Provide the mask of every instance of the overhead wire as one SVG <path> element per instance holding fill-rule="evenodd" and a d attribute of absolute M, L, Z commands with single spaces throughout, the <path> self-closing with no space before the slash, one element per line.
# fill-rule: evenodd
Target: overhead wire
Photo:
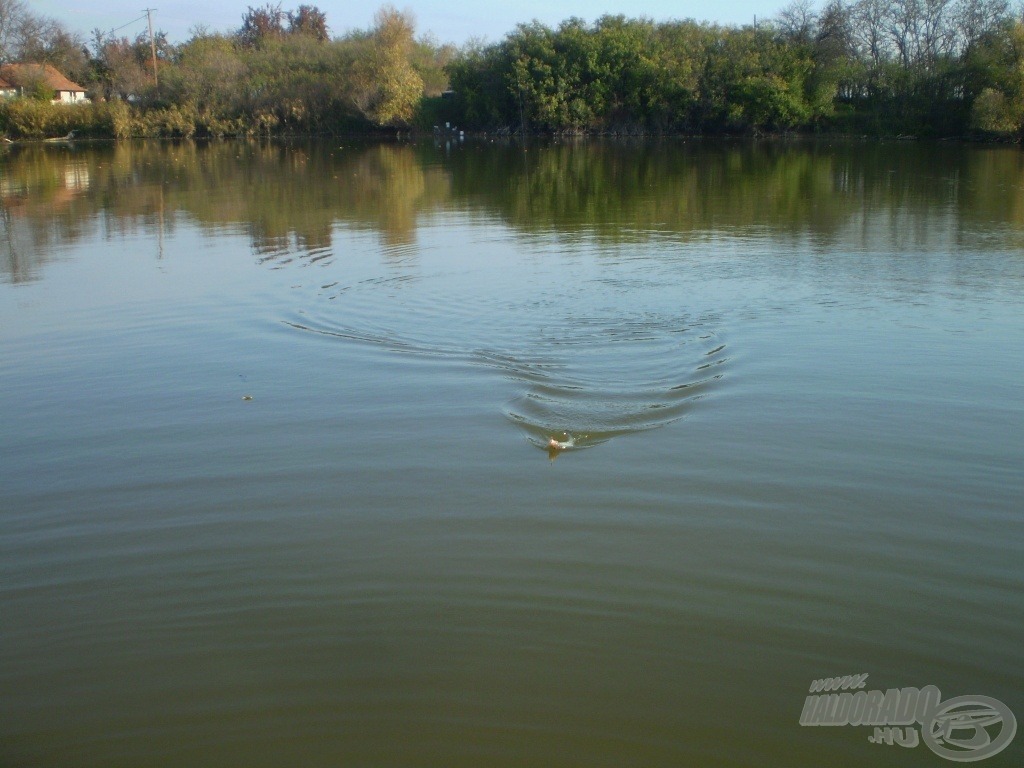
<path fill-rule="evenodd" d="M 119 27 L 110 30 L 111 35 L 112 34 L 118 31 L 134 24 L 138 22 L 147 18 L 148 17 L 144 15 L 140 17 Z"/>

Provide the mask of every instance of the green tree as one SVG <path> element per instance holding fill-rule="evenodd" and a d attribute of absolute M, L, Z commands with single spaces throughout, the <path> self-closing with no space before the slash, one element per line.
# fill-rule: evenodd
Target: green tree
<path fill-rule="evenodd" d="M 567 87 L 558 63 L 554 43 L 554 31 L 536 21 L 530 24 L 521 24 L 506 38 L 505 45 L 510 68 L 505 74 L 505 87 L 512 92 L 519 103 L 524 123 L 532 127 L 557 130 L 565 125 L 568 117 L 565 98 Z"/>
<path fill-rule="evenodd" d="M 379 9 L 375 15 L 375 25 L 367 42 L 364 58 L 358 64 L 352 98 L 359 111 L 375 124 L 382 126 L 395 126 L 409 124 L 423 93 L 423 80 L 412 65 L 410 59 L 414 42 L 414 21 L 410 13 L 400 11 L 388 5 Z"/>
<path fill-rule="evenodd" d="M 423 81 L 424 95 L 430 97 L 440 96 L 449 86 L 449 80 L 447 72 L 448 65 L 455 59 L 457 51 L 452 44 L 440 44 L 432 35 L 419 38 L 414 42 L 410 55 L 410 62 Z"/>
<path fill-rule="evenodd" d="M 809 120 L 812 113 L 805 97 L 807 80 L 813 66 L 807 49 L 797 46 L 788 46 L 769 29 L 748 29 L 723 29 L 720 43 L 709 56 L 702 83 L 705 121 L 730 131 L 784 130 L 799 127 Z"/>
<path fill-rule="evenodd" d="M 847 104 L 858 93 L 863 77 L 862 68 L 856 58 L 851 14 L 852 8 L 839 0 L 829 0 L 818 17 L 810 48 L 813 61 L 813 68 L 807 80 L 806 94 L 814 122 L 819 125 L 835 117 L 837 102 Z"/>
<path fill-rule="evenodd" d="M 966 57 L 966 67 L 971 91 L 974 96 L 971 112 L 971 127 L 975 130 L 989 133 L 1012 134 L 1019 133 L 1024 125 L 1024 22 L 1014 21 L 1004 23 L 981 38 L 969 50 Z"/>
<path fill-rule="evenodd" d="M 473 127 L 492 129 L 519 125 L 521 112 L 524 107 L 517 90 L 508 86 L 508 76 L 511 71 L 511 62 L 507 47 L 503 45 L 485 45 L 475 42 L 465 45 L 447 66 L 446 70 L 462 123 Z"/>
<path fill-rule="evenodd" d="M 226 116 L 236 116 L 240 113 L 248 71 L 240 50 L 236 47 L 232 38 L 225 35 L 215 35 L 200 33 L 178 48 L 174 69 L 165 77 L 165 83 L 174 100 L 180 103 L 192 103 L 200 109 L 216 112 Z"/>
<path fill-rule="evenodd" d="M 24 78 L 21 84 L 21 90 L 23 95 L 27 98 L 37 101 L 46 102 L 50 102 L 55 98 L 56 94 L 54 90 L 47 82 L 45 76 L 41 71 L 37 73 L 33 73 Z"/>

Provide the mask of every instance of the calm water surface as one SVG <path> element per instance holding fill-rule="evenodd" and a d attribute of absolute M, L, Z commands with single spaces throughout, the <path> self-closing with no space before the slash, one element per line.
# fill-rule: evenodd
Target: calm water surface
<path fill-rule="evenodd" d="M 1017 148 L 742 143 L 374 145 L 345 141 L 313 144 L 134 144 L 8 150 L 0 167 L 0 766 L 937 766 L 951 763 L 930 750 L 868 743 L 874 728 L 799 725 L 811 681 L 868 672 L 867 691 L 936 685 L 944 697 L 993 696 L 1024 720 L 1024 157 Z M 1024 736 L 983 765 L 1021 765 Z"/>

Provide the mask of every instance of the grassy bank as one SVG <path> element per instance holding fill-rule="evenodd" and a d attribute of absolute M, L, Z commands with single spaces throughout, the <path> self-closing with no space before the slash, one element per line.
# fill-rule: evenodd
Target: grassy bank
<path fill-rule="evenodd" d="M 196 138 L 267 135 L 279 128 L 279 121 L 272 115 L 260 115 L 253 119 L 223 117 L 189 104 L 144 108 L 135 107 L 121 101 L 86 104 L 55 104 L 28 99 L 12 99 L 0 103 L 0 133 L 13 140 L 35 140 L 64 136 L 74 130 L 76 137 L 114 139 L 141 138 Z"/>

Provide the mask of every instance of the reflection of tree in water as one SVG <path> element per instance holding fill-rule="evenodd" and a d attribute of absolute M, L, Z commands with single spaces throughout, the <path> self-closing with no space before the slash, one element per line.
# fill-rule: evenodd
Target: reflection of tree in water
<path fill-rule="evenodd" d="M 95 230 L 88 217 L 92 207 L 86 197 L 91 177 L 88 163 L 64 149 L 43 151 L 39 148 L 28 148 L 5 158 L 0 179 L 0 272 L 11 282 L 18 283 L 37 279 L 43 265 L 56 257 L 56 246 L 64 242 L 73 241 Z"/>
<path fill-rule="evenodd" d="M 825 250 L 833 245 L 869 250 L 946 248 L 994 227 L 1018 245 L 1024 228 L 1024 160 L 1011 148 L 978 149 L 909 144 L 726 142 L 555 142 L 549 146 L 467 145 L 448 155 L 430 145 L 398 145 L 337 140 L 314 142 L 126 142 L 113 145 L 14 148 L 1 159 L 0 202 L 3 207 L 0 267 L 8 280 L 31 280 L 62 243 L 102 235 L 173 234 L 181 214 L 205 227 L 235 227 L 249 233 L 255 250 L 267 261 L 319 259 L 330 253 L 335 226 L 377 233 L 387 251 L 412 245 L 422 216 L 456 207 L 500 218 L 516 231 L 577 237 L 583 234 L 609 244 L 667 235 L 688 240 L 714 234 L 771 233 L 773 237 L 812 237 Z"/>
<path fill-rule="evenodd" d="M 249 230 L 255 250 L 264 256 L 304 258 L 304 254 L 319 253 L 331 247 L 333 227 L 340 223 L 381 233 L 385 245 L 413 243 L 419 215 L 447 198 L 448 177 L 438 168 L 423 168 L 410 147 L 386 145 L 344 148 L 323 144 L 234 144 L 226 145 L 230 152 L 219 146 L 202 148 L 192 163 L 197 167 L 175 197 L 178 206 L 194 214 L 199 221 L 210 224 L 241 223 Z"/>
<path fill-rule="evenodd" d="M 436 205 L 448 197 L 447 178 L 436 168 L 425 167 L 409 147 L 378 146 L 361 154 L 355 164 L 348 200 L 362 219 L 376 219 L 385 244 L 389 246 L 409 245 L 414 241 L 418 215 L 426 201 Z M 441 192 L 440 196 L 427 195 L 428 178 L 430 174 L 443 176 L 440 184 L 436 178 L 432 192 Z"/>
<path fill-rule="evenodd" d="M 13 276 L 37 274 L 49 247 L 95 231 L 99 212 L 107 235 L 127 235 L 158 230 L 172 235 L 180 213 L 208 227 L 240 226 L 250 234 L 255 252 L 270 260 L 315 257 L 331 248 L 333 228 L 338 224 L 379 233 L 386 247 L 413 244 L 419 216 L 439 207 L 450 197 L 448 176 L 439 165 L 424 165 L 411 146 L 375 144 L 337 146 L 333 143 L 292 144 L 247 142 L 192 143 L 129 142 L 71 152 L 39 147 L 12 153 L 5 161 L 2 201 L 14 226 L 5 225 L 4 270 Z M 63 180 L 72 168 L 80 166 L 89 183 L 83 188 L 72 188 Z M 25 227 L 33 230 L 24 247 L 11 249 Z"/>
<path fill-rule="evenodd" d="M 871 237 L 898 246 L 906 241 L 908 221 L 925 236 L 953 227 L 990 213 L 980 211 L 969 198 L 951 199 L 948 178 L 973 179 L 973 189 L 990 189 L 1000 183 L 1018 186 L 1021 173 L 1019 157 L 1008 167 L 987 161 L 982 152 L 924 145 L 840 143 L 828 146 L 810 142 L 698 142 L 561 142 L 525 152 L 511 144 L 487 153 L 457 152 L 451 159 L 454 193 L 469 205 L 499 212 L 512 227 L 525 232 L 589 232 L 607 242 L 642 241 L 655 233 L 670 233 L 687 237 L 772 231 L 775 235 L 812 236 L 824 242 L 850 238 L 850 224 L 861 221 L 865 212 L 886 212 L 883 228 L 870 221 Z M 1008 204 L 1006 196 L 999 201 L 1000 219 L 1024 229 L 1024 199 Z M 899 221 L 888 214 L 895 210 L 904 218 Z"/>

